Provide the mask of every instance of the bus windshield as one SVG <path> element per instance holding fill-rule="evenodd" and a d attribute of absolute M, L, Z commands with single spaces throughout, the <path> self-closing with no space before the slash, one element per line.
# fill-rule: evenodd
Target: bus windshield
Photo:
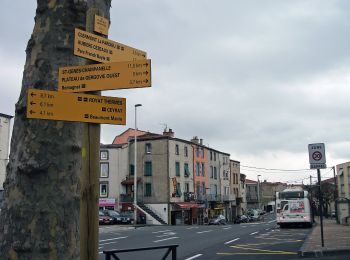
<path fill-rule="evenodd" d="M 282 192 L 279 194 L 279 198 L 282 199 L 288 200 L 289 199 L 297 199 L 304 198 L 304 191 L 290 191 L 286 192 Z"/>

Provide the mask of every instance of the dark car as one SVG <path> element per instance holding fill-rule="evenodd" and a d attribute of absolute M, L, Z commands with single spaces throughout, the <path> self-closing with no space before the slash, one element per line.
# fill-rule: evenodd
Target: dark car
<path fill-rule="evenodd" d="M 211 219 L 210 218 L 208 225 L 226 225 L 226 220 L 224 216 L 222 215 L 220 215 L 215 217 Z"/>
<path fill-rule="evenodd" d="M 129 224 L 131 223 L 131 219 L 128 216 L 124 215 L 123 214 L 113 210 L 107 210 L 103 211 L 104 214 L 112 218 L 114 224 Z"/>
<path fill-rule="evenodd" d="M 107 224 L 113 224 L 113 218 L 111 218 L 111 217 L 104 214 L 103 212 L 99 211 L 99 223 L 100 225 Z"/>
<path fill-rule="evenodd" d="M 235 218 L 234 223 L 237 224 L 243 223 L 247 223 L 249 222 L 249 218 L 245 215 L 239 215 Z"/>

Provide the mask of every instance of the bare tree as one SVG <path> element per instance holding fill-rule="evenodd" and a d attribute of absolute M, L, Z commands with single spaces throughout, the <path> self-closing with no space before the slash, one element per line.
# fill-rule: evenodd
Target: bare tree
<path fill-rule="evenodd" d="M 23 75 L 22 88 L 16 107 L 16 113 L 11 143 L 11 150 L 6 179 L 4 184 L 5 198 L 0 217 L 0 259 L 79 259 L 80 254 L 79 227 L 80 193 L 79 177 L 82 166 L 82 140 L 83 124 L 68 122 L 30 119 L 26 119 L 27 99 L 27 92 L 29 88 L 52 90 L 57 90 L 57 76 L 59 67 L 64 66 L 84 64 L 84 59 L 73 56 L 74 27 L 85 28 L 87 10 L 93 6 L 102 4 L 109 16 L 110 0 L 37 0 L 37 6 L 34 29 L 26 49 L 26 61 Z"/>

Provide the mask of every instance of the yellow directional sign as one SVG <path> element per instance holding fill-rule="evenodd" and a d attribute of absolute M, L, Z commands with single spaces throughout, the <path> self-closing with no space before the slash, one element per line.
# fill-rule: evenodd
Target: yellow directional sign
<path fill-rule="evenodd" d="M 109 20 L 105 18 L 98 15 L 95 15 L 94 22 L 94 31 L 100 33 L 104 35 L 108 35 L 109 24 Z"/>
<path fill-rule="evenodd" d="M 27 118 L 56 120 L 81 122 L 98 123 L 103 124 L 126 125 L 126 98 L 121 98 L 109 97 L 93 95 L 69 93 L 43 90 L 29 89 L 28 91 Z"/>
<path fill-rule="evenodd" d="M 101 90 L 123 89 L 134 88 L 151 87 L 151 60 L 142 60 L 138 61 L 121 62 L 102 64 L 97 64 L 84 66 L 62 67 L 59 70 L 59 78 L 58 91 L 71 92 L 81 92 Z"/>
<path fill-rule="evenodd" d="M 74 54 L 78 56 L 90 59 L 96 61 L 104 63 L 116 62 L 120 61 L 141 60 L 146 59 L 146 52 L 136 49 L 120 43 L 116 42 L 76 28 L 75 30 L 74 49 Z"/>

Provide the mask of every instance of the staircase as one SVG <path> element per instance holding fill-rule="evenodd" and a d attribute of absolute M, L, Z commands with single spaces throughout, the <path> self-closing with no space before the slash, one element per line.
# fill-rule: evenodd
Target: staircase
<path fill-rule="evenodd" d="M 145 213 L 149 215 L 160 223 L 164 225 L 167 225 L 167 223 L 160 217 L 148 207 L 143 203 L 142 202 L 138 202 L 137 204 L 138 208 L 142 210 Z"/>

